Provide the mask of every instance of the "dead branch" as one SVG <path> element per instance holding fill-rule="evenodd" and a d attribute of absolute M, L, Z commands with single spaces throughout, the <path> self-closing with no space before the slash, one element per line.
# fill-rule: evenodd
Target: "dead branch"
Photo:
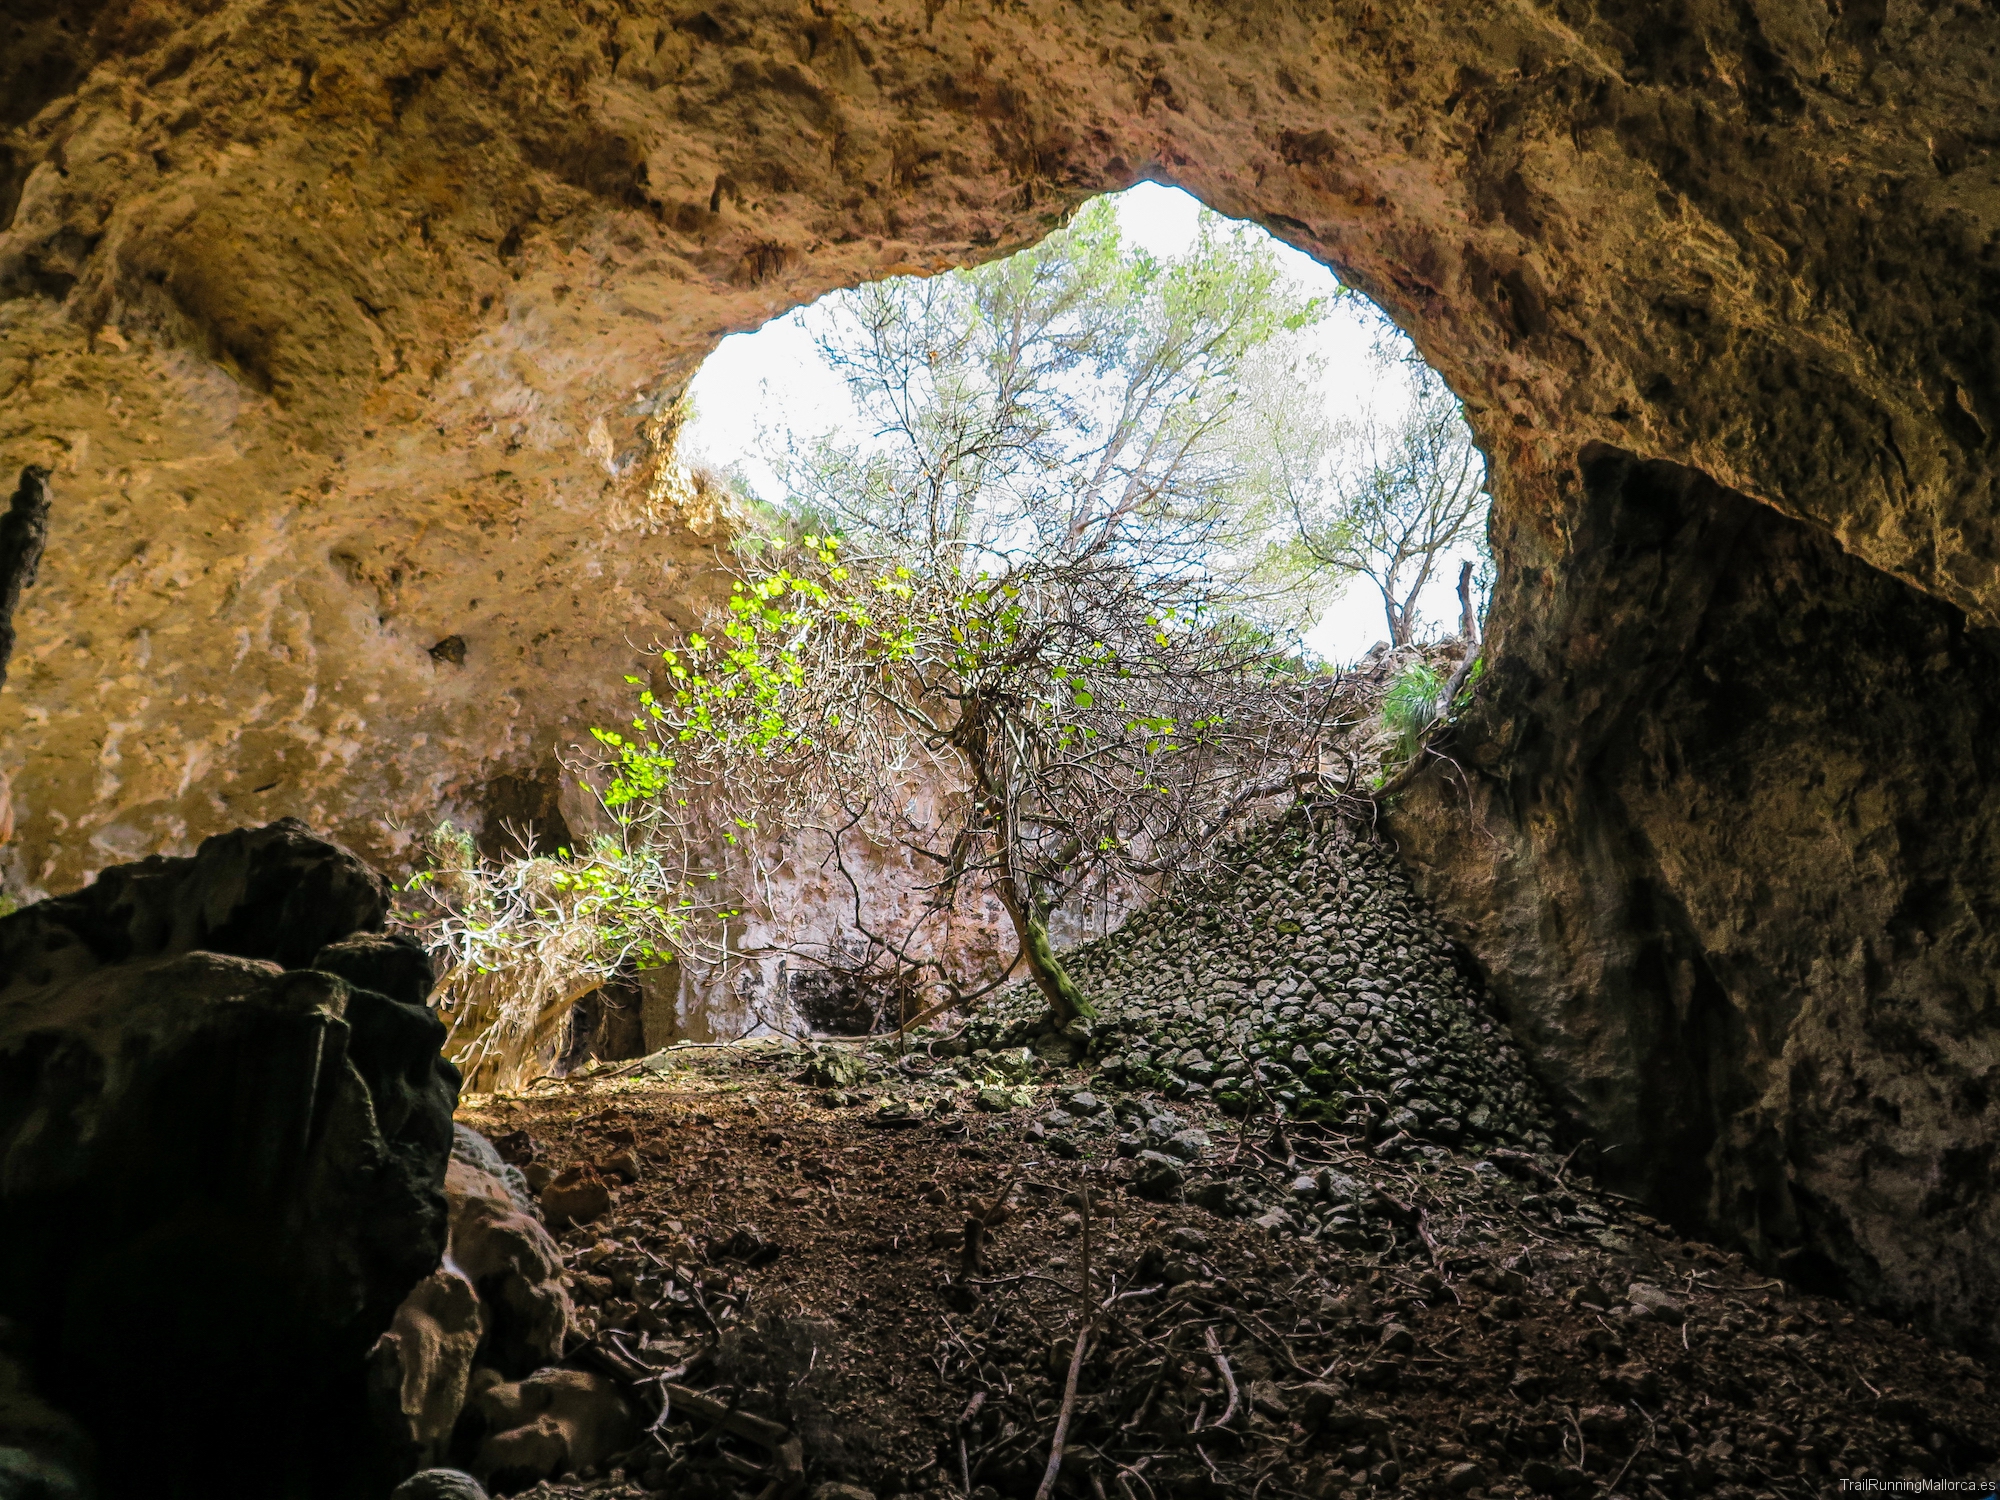
<path fill-rule="evenodd" d="M 1214 1328 L 1211 1324 L 1203 1330 L 1206 1347 L 1218 1370 L 1227 1390 L 1229 1398 L 1224 1412 L 1214 1425 L 1218 1427 L 1226 1427 L 1240 1407 L 1240 1395 L 1231 1367 L 1216 1335 Z"/>

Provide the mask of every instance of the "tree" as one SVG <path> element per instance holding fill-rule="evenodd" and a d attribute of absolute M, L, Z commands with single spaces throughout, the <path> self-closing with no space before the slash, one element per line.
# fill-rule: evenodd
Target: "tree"
<path fill-rule="evenodd" d="M 1283 496 L 1305 557 L 1323 568 L 1368 578 L 1380 593 L 1392 644 L 1400 647 L 1414 640 L 1419 620 L 1417 601 L 1450 551 L 1481 536 L 1487 509 L 1484 464 L 1456 399 L 1435 372 L 1413 359 L 1393 362 L 1406 370 L 1412 390 L 1401 408 L 1337 421 L 1295 399 L 1261 403 L 1259 422 L 1272 489 Z"/>
<path fill-rule="evenodd" d="M 896 839 L 934 870 L 927 910 L 941 913 L 971 884 L 985 883 L 1006 906 L 1025 966 L 1061 1020 L 1094 1013 L 1054 952 L 1048 916 L 1083 883 L 1106 876 L 1144 879 L 1199 865 L 1234 816 L 1307 772 L 1335 687 L 1291 650 L 1254 584 L 1274 505 L 1251 492 L 1234 421 L 1247 357 L 1320 313 L 1286 286 L 1267 245 L 1209 216 L 1191 255 L 1166 263 L 1122 243 L 1109 205 L 1097 204 L 1035 249 L 968 273 L 861 288 L 822 313 L 818 338 L 867 422 L 864 437 L 823 436 L 775 455 L 801 525 L 741 551 L 731 605 L 713 628 L 665 651 L 660 689 L 643 693 L 636 737 L 599 732 L 620 763 L 610 803 L 683 839 L 698 808 L 725 809 L 753 860 L 757 829 L 818 827 L 842 870 L 848 838 Z M 904 933 L 871 936 L 955 1000 L 971 996 Z M 918 813 L 918 787 L 936 791 L 935 815 Z"/>

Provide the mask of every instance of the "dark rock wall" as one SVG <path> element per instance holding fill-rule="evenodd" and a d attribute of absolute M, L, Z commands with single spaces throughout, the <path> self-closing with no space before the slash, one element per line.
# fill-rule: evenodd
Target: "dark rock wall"
<path fill-rule="evenodd" d="M 1544 606 L 1485 681 L 1480 704 L 1450 750 L 1467 772 L 1433 777 L 1392 824 L 1429 894 L 1454 920 L 1543 1077 L 1596 1147 L 1603 1181 L 1649 1201 L 1680 1224 L 1738 1238 L 1770 1267 L 1808 1285 L 1843 1289 L 1988 1348 L 2000 1337 L 2000 1204 L 1992 1190 L 2000 1121 L 2000 642 L 1957 612 L 1846 555 L 1822 535 L 1678 467 L 1598 449 L 1587 455 L 1571 505 L 1570 564 L 1560 576 L 1519 575 L 1496 608 Z"/>
<path fill-rule="evenodd" d="M 0 1317 L 14 1330 L 41 1395 L 82 1422 L 97 1440 L 107 1494 L 325 1496 L 387 1491 L 366 1427 L 366 1355 L 407 1293 L 437 1265 L 446 1236 L 445 1179 L 458 1077 L 438 1055 L 445 1028 L 423 1003 L 432 975 L 415 945 L 382 936 L 386 890 L 354 856 L 287 822 L 209 839 L 195 856 L 112 869 L 87 890 L 0 919 Z M 327 1433 L 346 1433 L 336 1452 L 325 1452 Z"/>

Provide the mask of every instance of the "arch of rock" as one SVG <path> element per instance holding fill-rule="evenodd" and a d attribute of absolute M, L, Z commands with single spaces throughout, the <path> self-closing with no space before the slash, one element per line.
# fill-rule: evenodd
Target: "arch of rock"
<path fill-rule="evenodd" d="M 0 460 L 57 469 L 57 514 L 0 719 L 20 820 L 11 885 L 62 890 L 108 862 L 290 812 L 386 857 L 384 822 L 417 828 L 442 805 L 475 815 L 617 705 L 634 646 L 695 599 L 717 516 L 669 462 L 673 400 L 714 341 L 842 284 L 995 256 L 1032 241 L 1086 196 L 1152 176 L 1267 226 L 1376 298 L 1461 392 L 1492 461 L 1501 574 L 1490 686 L 1446 776 L 1399 814 L 1399 835 L 1567 1107 L 1602 1148 L 1601 1174 L 1683 1223 L 1739 1236 L 1793 1278 L 1835 1284 L 1987 1341 L 2000 1329 L 1994 953 L 2000 936 L 1992 629 L 2000 620 L 1994 63 L 2000 23 L 1974 4 L 1206 3 L 459 3 L 455 0 L 29 0 L 0 39 Z"/>

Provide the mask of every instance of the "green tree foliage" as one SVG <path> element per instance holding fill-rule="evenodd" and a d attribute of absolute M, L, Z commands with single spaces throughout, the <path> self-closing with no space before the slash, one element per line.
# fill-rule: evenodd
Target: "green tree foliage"
<path fill-rule="evenodd" d="M 1343 419 L 1331 418 L 1321 402 L 1296 395 L 1297 381 L 1253 405 L 1266 483 L 1296 527 L 1293 567 L 1368 578 L 1380 594 L 1392 646 L 1413 642 L 1419 625 L 1417 601 L 1447 555 L 1469 543 L 1482 544 L 1488 507 L 1484 464 L 1457 400 L 1438 375 L 1415 358 L 1393 359 L 1378 350 L 1381 363 L 1407 371 L 1410 397 L 1402 405 Z"/>
<path fill-rule="evenodd" d="M 1321 305 L 1290 290 L 1262 238 L 1208 217 L 1191 255 L 1163 262 L 1121 242 L 1111 207 L 1099 202 L 1037 248 L 968 273 L 872 285 L 822 304 L 817 337 L 866 420 L 859 434 L 828 434 L 775 455 L 806 534 L 743 548 L 729 611 L 707 631 L 675 644 L 631 734 L 600 733 L 621 767 L 609 798 L 624 814 L 685 838 L 715 809 L 743 829 L 820 827 L 842 869 L 849 838 L 900 842 L 933 871 L 927 910 L 941 913 L 970 885 L 993 890 L 1009 912 L 1023 962 L 1061 1019 L 1092 1012 L 1049 942 L 1049 914 L 1082 884 L 1106 877 L 1147 878 L 1199 864 L 1229 821 L 1254 799 L 1287 791 L 1311 761 L 1333 688 L 1288 646 L 1279 613 L 1258 585 L 1277 508 L 1254 488 L 1236 422 L 1249 358 L 1320 316 Z M 879 936 L 885 950 L 920 968 L 911 931 Z M 937 968 L 935 982 L 961 1000 L 965 989 Z"/>

